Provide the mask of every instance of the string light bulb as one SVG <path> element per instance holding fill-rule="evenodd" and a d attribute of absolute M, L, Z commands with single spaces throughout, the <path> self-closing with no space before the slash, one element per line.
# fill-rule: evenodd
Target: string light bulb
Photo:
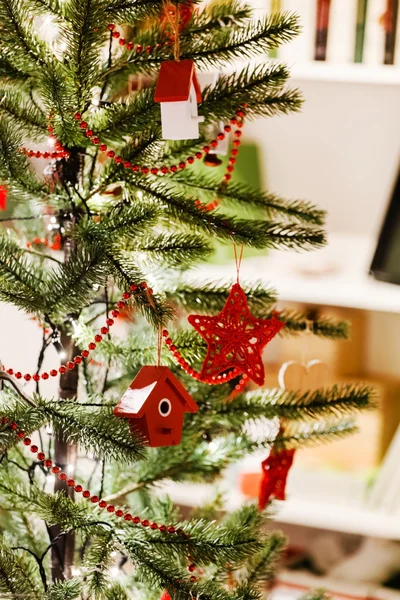
<path fill-rule="evenodd" d="M 53 345 L 59 356 L 60 360 L 64 361 L 67 357 L 67 354 L 65 350 L 60 341 L 59 332 L 55 330 L 52 334 L 53 341 Z"/>

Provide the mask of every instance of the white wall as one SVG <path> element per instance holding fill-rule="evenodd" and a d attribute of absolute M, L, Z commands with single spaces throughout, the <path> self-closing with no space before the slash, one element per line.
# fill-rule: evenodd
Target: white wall
<path fill-rule="evenodd" d="M 290 84 L 301 88 L 305 101 L 302 112 L 253 122 L 246 125 L 246 136 L 259 143 L 265 187 L 287 198 L 305 198 L 317 204 L 328 211 L 327 228 L 331 231 L 372 235 L 377 236 L 399 163 L 400 155 L 400 85 L 394 85 L 306 80 L 293 77 Z"/>

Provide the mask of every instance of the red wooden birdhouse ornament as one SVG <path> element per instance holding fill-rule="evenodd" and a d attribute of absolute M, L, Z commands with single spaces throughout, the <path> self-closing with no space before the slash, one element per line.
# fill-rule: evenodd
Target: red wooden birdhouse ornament
<path fill-rule="evenodd" d="M 199 408 L 190 395 L 168 367 L 156 366 L 143 366 L 117 405 L 114 409 L 114 415 L 129 419 L 129 423 L 132 434 L 139 435 L 147 440 L 149 446 L 154 447 L 178 445 L 181 440 L 184 416 L 185 412 L 195 413 Z"/>
<path fill-rule="evenodd" d="M 178 61 L 173 60 L 162 62 L 156 87 L 154 99 L 161 104 L 162 135 L 164 139 L 175 140 L 195 139 L 199 137 L 199 122 L 203 121 L 204 117 L 198 116 L 198 105 L 202 100 L 200 86 L 196 75 L 194 62 L 189 59 Z"/>

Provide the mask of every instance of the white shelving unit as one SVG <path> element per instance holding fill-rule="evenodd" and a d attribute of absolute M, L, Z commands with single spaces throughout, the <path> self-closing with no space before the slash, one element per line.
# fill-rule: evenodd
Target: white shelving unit
<path fill-rule="evenodd" d="M 292 77 L 297 80 L 310 81 L 342 83 L 387 85 L 396 86 L 400 85 L 400 67 L 389 65 L 370 65 L 351 63 L 335 64 L 335 63 L 312 61 L 313 62 L 288 64 Z"/>

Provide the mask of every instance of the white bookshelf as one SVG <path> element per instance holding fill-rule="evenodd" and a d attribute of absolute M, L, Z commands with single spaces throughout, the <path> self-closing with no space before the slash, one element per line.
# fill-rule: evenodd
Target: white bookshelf
<path fill-rule="evenodd" d="M 384 85 L 396 86 L 400 85 L 400 67 L 389 65 L 371 65 L 351 63 L 334 64 L 336 63 L 314 61 L 299 63 L 287 61 L 293 79 L 301 81 L 314 81 L 340 83 L 361 84 Z"/>

